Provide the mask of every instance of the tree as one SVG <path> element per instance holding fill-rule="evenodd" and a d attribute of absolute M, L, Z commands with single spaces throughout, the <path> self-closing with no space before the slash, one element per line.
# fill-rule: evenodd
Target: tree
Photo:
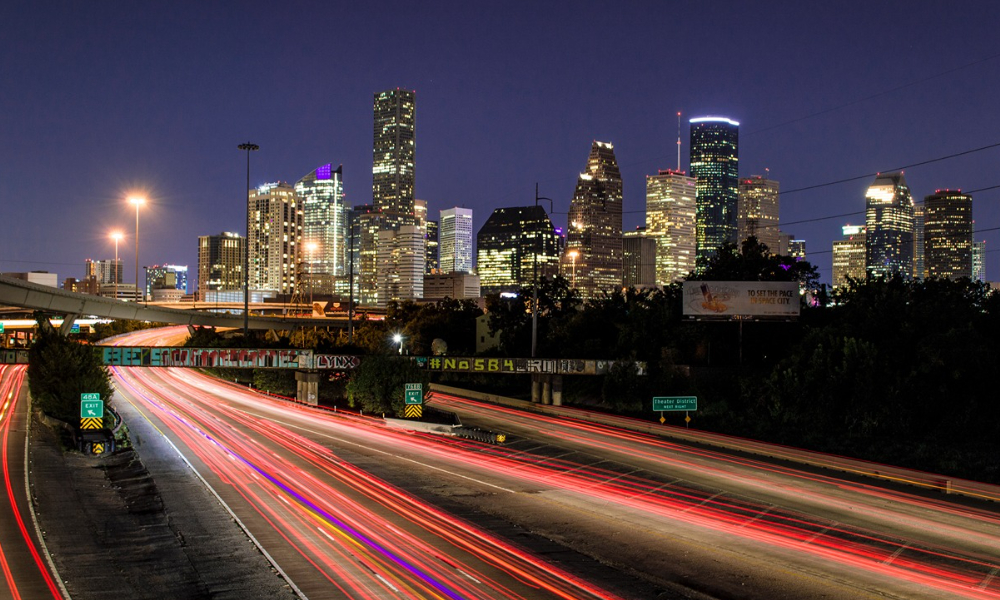
<path fill-rule="evenodd" d="M 804 289 L 810 290 L 819 289 L 819 276 L 816 267 L 807 261 L 790 256 L 771 253 L 767 246 L 759 242 L 756 237 L 751 236 L 739 247 L 731 242 L 722 246 L 700 271 L 691 273 L 686 279 L 690 281 L 798 281 Z"/>
<path fill-rule="evenodd" d="M 79 422 L 80 394 L 85 393 L 97 393 L 106 401 L 110 400 L 113 390 L 109 371 L 101 362 L 93 346 L 85 345 L 65 338 L 52 328 L 45 316 L 39 314 L 35 316 L 39 324 L 38 335 L 30 351 L 28 374 L 31 393 L 39 408 L 52 417 L 75 424 Z"/>
<path fill-rule="evenodd" d="M 358 407 L 367 412 L 401 416 L 405 409 L 404 392 L 406 383 L 421 383 L 426 394 L 429 388 L 429 373 L 409 358 L 384 353 L 365 356 L 358 367 L 352 371 L 346 389 L 349 404 L 353 407 Z"/>

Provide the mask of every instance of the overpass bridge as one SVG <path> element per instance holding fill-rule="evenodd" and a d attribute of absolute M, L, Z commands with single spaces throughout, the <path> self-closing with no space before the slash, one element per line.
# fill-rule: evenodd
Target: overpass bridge
<path fill-rule="evenodd" d="M 36 284 L 13 278 L 0 276 L 0 306 L 10 306 L 42 311 L 64 317 L 59 331 L 64 334 L 69 333 L 77 318 L 84 316 L 112 319 L 123 319 L 193 326 L 222 327 L 243 329 L 242 305 L 239 306 L 239 314 L 220 313 L 218 305 L 213 303 L 199 303 L 184 309 L 168 307 L 162 304 L 148 304 L 122 301 L 85 294 L 76 293 Z M 254 316 L 251 311 L 248 328 L 258 330 L 278 330 L 309 326 L 346 328 L 349 324 L 346 315 L 342 317 Z M 308 305 L 267 303 L 266 310 L 274 310 L 283 306 L 287 311 L 312 310 Z"/>

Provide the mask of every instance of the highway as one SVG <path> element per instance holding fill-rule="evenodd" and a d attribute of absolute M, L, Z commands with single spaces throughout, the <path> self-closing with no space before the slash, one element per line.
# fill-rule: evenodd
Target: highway
<path fill-rule="evenodd" d="M 654 436 L 562 417 L 552 418 L 437 394 L 432 404 L 510 434 L 511 444 L 496 446 L 387 428 L 381 419 L 321 411 L 267 397 L 182 369 L 115 369 L 119 405 L 151 423 L 183 453 L 304 596 L 359 598 L 814 598 L 1000 598 L 1000 519 L 995 505 L 877 485 L 827 473 L 674 443 Z M 143 345 L 164 334 L 145 332 L 119 339 L 117 343 Z M 559 556 L 558 565 L 539 556 Z"/>
<path fill-rule="evenodd" d="M 50 573 L 45 551 L 39 543 L 28 502 L 28 488 L 25 473 L 26 466 L 27 402 L 26 365 L 0 365 L 0 460 L 3 472 L 3 491 L 0 496 L 0 568 L 3 572 L 4 584 L 0 586 L 0 599 L 17 599 L 64 598 L 57 582 Z"/>

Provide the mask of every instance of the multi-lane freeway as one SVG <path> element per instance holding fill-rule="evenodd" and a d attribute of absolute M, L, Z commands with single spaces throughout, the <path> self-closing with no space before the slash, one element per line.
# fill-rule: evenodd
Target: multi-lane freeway
<path fill-rule="evenodd" d="M 129 419 L 142 419 L 174 444 L 301 594 L 312 598 L 607 598 L 611 597 L 772 598 L 1000 598 L 1000 515 L 995 504 L 926 493 L 671 442 L 662 438 L 566 417 L 553 418 L 438 394 L 432 403 L 509 434 L 512 443 L 496 446 L 390 428 L 380 419 L 314 409 L 263 396 L 187 369 L 116 369 L 117 403 Z M 118 342 L 143 346 L 164 334 L 145 331 Z"/>

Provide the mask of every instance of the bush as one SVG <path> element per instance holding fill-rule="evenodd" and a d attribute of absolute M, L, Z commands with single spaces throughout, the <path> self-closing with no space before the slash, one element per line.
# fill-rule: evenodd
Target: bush
<path fill-rule="evenodd" d="M 389 354 L 377 354 L 364 357 L 357 369 L 352 372 L 346 388 L 349 406 L 361 408 L 363 411 L 401 416 L 405 408 L 404 393 L 406 383 L 422 383 L 425 394 L 429 391 L 429 373 L 419 367 L 417 363 L 407 358 Z"/>
<path fill-rule="evenodd" d="M 28 373 L 30 391 L 38 407 L 48 415 L 75 425 L 79 423 L 80 397 L 81 393 L 98 393 L 106 402 L 113 393 L 110 374 L 92 347 L 65 338 L 40 319 L 38 335 L 30 351 Z"/>

